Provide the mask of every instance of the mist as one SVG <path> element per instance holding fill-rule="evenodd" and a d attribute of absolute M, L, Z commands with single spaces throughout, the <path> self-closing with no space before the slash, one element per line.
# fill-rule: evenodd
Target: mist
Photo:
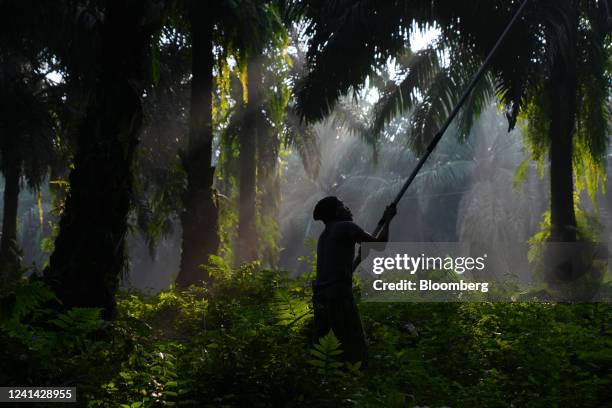
<path fill-rule="evenodd" d="M 508 133 L 506 119 L 493 103 L 480 115 L 466 141 L 458 140 L 454 128 L 450 128 L 398 205 L 398 213 L 391 226 L 389 240 L 399 242 L 426 242 L 484 241 L 500 243 L 525 242 L 538 231 L 548 202 L 548 173 L 539 175 L 529 156 L 519 129 Z M 373 231 L 386 206 L 391 202 L 416 164 L 418 158 L 407 146 L 408 135 L 402 123 L 407 118 L 400 118 L 374 146 L 355 132 L 331 119 L 314 125 L 319 153 L 319 170 L 315 177 L 308 173 L 296 149 L 289 150 L 282 162 L 281 195 L 279 218 L 280 240 L 279 266 L 296 276 L 309 271 L 310 266 L 299 258 L 313 255 L 314 243 L 323 229 L 323 223 L 312 220 L 312 210 L 319 199 L 333 194 L 345 202 L 353 212 L 355 222 L 368 231 Z M 175 219 L 170 230 L 151 248 L 143 234 L 136 227 L 128 237 L 129 264 L 122 284 L 124 288 L 153 293 L 167 289 L 174 281 L 180 262 L 181 224 Z M 51 198 L 47 187 L 41 189 L 44 216 L 40 225 L 36 193 L 26 192 L 20 198 L 19 238 L 23 243 L 24 263 L 34 271 L 43 269 L 48 258 L 48 250 L 44 251 L 38 243 L 41 238 L 50 236 Z M 586 194 L 581 194 L 581 206 L 598 216 L 603 236 L 609 236 L 612 228 L 612 210 L 604 192 L 599 192 L 597 202 L 591 202 Z M 524 180 L 517 180 L 517 170 L 527 160 Z"/>
<path fill-rule="evenodd" d="M 465 241 L 524 242 L 537 231 L 548 200 L 546 175 L 540 178 L 533 164 L 528 164 L 524 180 L 519 182 L 516 175 L 519 166 L 529 157 L 518 129 L 508 133 L 505 118 L 493 104 L 479 118 L 467 140 L 459 141 L 451 127 L 398 205 L 398 213 L 391 225 L 390 241 L 435 241 L 444 242 Z M 327 195 L 336 195 L 352 209 L 355 222 L 368 231 L 372 231 L 387 205 L 391 202 L 416 164 L 417 158 L 406 146 L 407 135 L 401 134 L 381 139 L 375 157 L 370 146 L 356 135 L 328 123 L 315 127 L 321 153 L 320 172 L 316 178 L 309 177 L 301 166 L 299 156 L 294 153 L 287 158 L 284 173 L 292 176 L 283 182 L 281 214 L 282 247 L 281 266 L 298 274 L 306 271 L 307 265 L 298 261 L 298 257 L 309 255 L 313 247 L 304 244 L 318 237 L 324 224 L 312 220 L 312 211 L 317 201 Z"/>

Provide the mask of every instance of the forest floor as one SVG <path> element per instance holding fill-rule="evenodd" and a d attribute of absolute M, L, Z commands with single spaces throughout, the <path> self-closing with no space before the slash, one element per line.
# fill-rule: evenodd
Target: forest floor
<path fill-rule="evenodd" d="M 215 284 L 183 291 L 172 290 L 148 297 L 132 293 L 120 295 L 118 320 L 109 323 L 100 321 L 95 309 L 75 309 L 58 315 L 45 307 L 52 295 L 40 283 L 24 283 L 14 290 L 12 314 L 2 319 L 0 362 L 3 368 L 0 378 L 2 385 L 77 386 L 78 406 L 129 407 L 165 406 L 224 407 L 315 406 L 404 407 L 408 406 L 495 407 L 550 407 L 561 406 L 600 407 L 609 404 L 612 384 L 612 306 L 608 304 L 585 304 L 401 303 L 359 303 L 369 344 L 368 368 L 344 367 L 335 360 L 340 346 L 331 336 L 312 347 L 309 278 L 290 279 L 282 272 L 259 269 L 255 264 L 232 271 L 221 263 L 211 270 Z"/>

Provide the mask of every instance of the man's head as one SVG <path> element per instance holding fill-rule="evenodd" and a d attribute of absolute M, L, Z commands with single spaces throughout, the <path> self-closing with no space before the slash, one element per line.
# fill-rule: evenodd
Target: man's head
<path fill-rule="evenodd" d="M 340 200 L 334 196 L 329 196 L 320 200 L 316 205 L 313 212 L 313 216 L 314 220 L 322 220 L 325 224 L 336 221 L 352 221 L 352 214 L 349 208 Z"/>

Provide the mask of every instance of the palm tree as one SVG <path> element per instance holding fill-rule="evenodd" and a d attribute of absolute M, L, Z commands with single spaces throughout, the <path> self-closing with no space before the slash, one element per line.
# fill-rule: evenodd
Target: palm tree
<path fill-rule="evenodd" d="M 181 197 L 184 186 L 184 172 L 180 162 L 179 152 L 186 147 L 186 137 L 188 133 L 188 121 L 191 66 L 190 48 L 187 43 L 187 30 L 181 29 L 175 24 L 167 24 L 162 28 L 153 63 L 156 67 L 156 78 L 147 86 L 143 100 L 144 121 L 136 162 L 136 182 L 133 219 L 149 253 L 150 257 L 154 258 L 157 245 L 161 240 L 178 233 L 176 224 L 180 224 L 179 214 L 182 208 Z M 129 253 L 132 262 L 139 262 L 138 255 Z M 178 272 L 178 267 L 173 270 L 174 275 Z"/>
<path fill-rule="evenodd" d="M 4 102 L 0 108 L 0 169 L 5 178 L 3 203 L 2 234 L 0 240 L 0 279 L 5 279 L 9 282 L 17 279 L 20 266 L 21 255 L 17 239 L 17 225 L 18 201 L 22 180 L 25 176 L 30 189 L 37 190 L 40 186 L 54 157 L 53 141 L 55 124 L 52 115 L 52 104 L 44 77 L 38 70 L 37 63 L 30 60 L 22 54 L 23 48 L 12 50 L 2 49 L 0 55 L 0 96 Z"/>
<path fill-rule="evenodd" d="M 227 72 L 228 56 L 234 56 L 241 70 L 245 73 L 250 58 L 257 56 L 256 49 L 268 43 L 270 36 L 282 30 L 273 1 L 240 0 L 218 2 L 213 5 L 198 1 L 191 1 L 188 13 L 191 30 L 192 52 L 192 95 L 189 136 L 189 145 L 182 161 L 187 175 L 187 185 L 183 199 L 184 210 L 182 215 L 183 237 L 181 267 L 176 283 L 183 286 L 200 282 L 207 279 L 206 272 L 198 267 L 207 262 L 209 255 L 216 254 L 219 244 L 219 216 L 213 186 L 215 169 L 211 164 L 213 156 L 213 100 L 214 80 L 221 82 L 226 79 L 223 73 Z M 245 183 L 244 202 L 255 203 L 250 185 L 254 185 L 254 179 Z M 255 174 L 254 163 L 244 157 L 245 177 Z M 247 144 L 244 151 L 255 152 Z M 248 226 L 250 221 L 245 219 L 243 225 Z M 248 214 L 250 210 L 245 209 L 243 213 Z"/>
<path fill-rule="evenodd" d="M 520 114 L 529 120 L 528 137 L 534 158 L 541 160 L 548 152 L 550 163 L 550 175 L 552 240 L 573 242 L 576 238 L 576 222 L 574 208 L 574 168 L 579 176 L 589 175 L 588 170 L 598 169 L 606 146 L 609 114 L 606 102 L 611 83 L 607 78 L 610 60 L 608 2 L 591 0 L 546 0 L 531 3 L 490 65 L 490 74 L 498 97 L 505 106 L 510 130 L 514 127 Z M 334 2 L 325 7 L 315 0 L 306 2 L 306 14 L 311 18 L 308 32 L 311 38 L 309 57 L 310 72 L 298 89 L 301 113 L 307 120 L 317 120 L 329 113 L 341 94 L 362 88 L 366 78 L 385 65 L 390 57 L 398 57 L 405 53 L 407 34 L 430 24 L 437 24 L 441 31 L 439 47 L 449 55 L 450 67 L 440 70 L 425 53 L 412 61 L 412 68 L 379 110 L 383 114 L 375 121 L 378 125 L 420 103 L 434 115 L 415 116 L 413 121 L 420 130 L 415 136 L 429 134 L 437 126 L 431 124 L 432 117 L 438 120 L 453 103 L 467 76 L 452 73 L 469 72 L 491 48 L 505 23 L 510 19 L 518 5 L 516 1 L 492 2 L 478 1 L 467 3 L 444 1 L 434 3 L 417 1 L 379 2 L 364 0 Z M 481 98 L 487 92 L 475 92 L 476 106 Z M 468 103 L 466 111 L 473 111 L 474 103 Z"/>
<path fill-rule="evenodd" d="M 471 137 L 469 143 L 461 144 L 471 146 L 468 156 L 475 164 L 468 174 L 470 187 L 462 196 L 457 217 L 457 236 L 460 241 L 467 241 L 501 243 L 525 242 L 534 234 L 549 197 L 541 195 L 540 190 L 545 187 L 544 182 L 533 172 L 528 173 L 530 163 L 525 158 L 527 154 L 524 150 L 524 143 L 518 135 L 518 128 L 510 138 L 504 132 L 503 118 L 495 111 L 497 107 L 493 106 L 486 110 L 474 128 L 473 134 L 478 136 L 476 143 L 471 142 L 476 138 Z M 516 168 L 525 169 L 517 175 Z"/>
<path fill-rule="evenodd" d="M 266 258 L 273 263 L 273 248 L 276 240 L 274 215 L 278 201 L 278 158 L 280 153 L 282 133 L 285 111 L 288 101 L 288 86 L 284 83 L 287 73 L 287 64 L 284 60 L 283 55 L 285 48 L 286 33 L 279 20 L 277 26 L 269 32 L 270 36 L 265 48 L 258 47 L 253 49 L 247 65 L 247 79 L 248 99 L 242 110 L 244 114 L 238 138 L 239 144 L 239 198 L 238 243 L 236 257 L 237 262 L 252 261 L 258 259 L 267 252 Z"/>
<path fill-rule="evenodd" d="M 216 11 L 216 7 L 211 7 L 200 1 L 190 1 L 188 15 L 191 32 L 192 66 L 191 95 L 188 148 L 182 159 L 187 179 L 187 183 L 183 198 L 183 211 L 181 215 L 181 222 L 183 229 L 181 264 L 176 284 L 185 285 L 196 283 L 204 277 L 198 267 L 207 261 L 208 255 L 216 253 L 218 246 L 218 215 L 213 194 L 214 169 L 211 165 L 213 150 L 212 94 L 213 90 L 213 69 L 214 65 L 213 40 Z"/>
<path fill-rule="evenodd" d="M 92 28 L 95 32 L 93 45 L 89 43 L 90 54 L 78 54 L 82 59 L 66 59 L 68 79 L 81 80 L 91 87 L 86 112 L 77 132 L 78 149 L 74 157 L 74 169 L 69 173 L 70 187 L 61 219 L 53 253 L 45 277 L 65 306 L 96 307 L 102 308 L 104 317 L 112 317 L 115 313 L 115 295 L 121 275 L 126 265 L 125 242 L 127 231 L 127 218 L 131 207 L 133 174 L 133 160 L 142 118 L 141 95 L 146 78 L 151 36 L 160 28 L 163 4 L 144 0 L 132 0 L 123 2 L 104 2 L 89 18 L 101 18 Z"/>
<path fill-rule="evenodd" d="M 229 87 L 233 105 L 228 113 L 227 126 L 223 126 L 220 133 L 219 184 L 222 194 L 231 199 L 223 201 L 230 203 L 236 196 L 237 206 L 237 230 L 224 228 L 224 255 L 230 255 L 237 264 L 258 259 L 267 265 L 275 265 L 277 261 L 279 231 L 277 222 L 280 191 L 279 159 L 283 144 L 304 145 L 308 132 L 300 128 L 299 123 L 289 105 L 290 89 L 287 83 L 292 71 L 286 52 L 287 47 L 285 30 L 279 24 L 279 30 L 272 32 L 267 44 L 261 44 L 248 55 L 246 89 L 239 79 L 239 72 L 235 72 Z M 233 210 L 231 205 L 226 207 L 224 222 L 232 225 Z M 235 251 L 225 251 L 231 247 L 230 242 L 236 242 Z"/>
<path fill-rule="evenodd" d="M 29 189 L 35 191 L 39 189 L 51 165 L 56 164 L 57 149 L 61 144 L 56 135 L 58 121 L 65 104 L 60 98 L 63 88 L 46 77 L 48 73 L 57 69 L 57 64 L 49 50 L 49 43 L 57 38 L 57 13 L 47 11 L 61 9 L 58 4 L 51 8 L 40 7 L 27 1 L 22 2 L 0 1 L 0 25 L 4 28 L 0 41 L 0 96 L 3 102 L 0 107 L 0 169 L 5 178 L 3 207 L 2 234 L 0 241 L 0 267 L 9 281 L 17 279 L 20 268 L 21 253 L 17 240 L 17 220 L 19 195 L 25 181 Z M 38 23 L 44 16 L 47 27 L 53 26 L 53 31 L 44 31 Z"/>

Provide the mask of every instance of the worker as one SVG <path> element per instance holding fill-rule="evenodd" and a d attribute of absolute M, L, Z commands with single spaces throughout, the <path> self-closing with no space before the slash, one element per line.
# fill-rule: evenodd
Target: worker
<path fill-rule="evenodd" d="M 352 283 L 353 262 L 355 253 L 355 244 L 366 242 L 387 242 L 389 233 L 389 223 L 396 213 L 396 205 L 391 205 L 386 208 L 382 221 L 383 225 L 378 237 L 373 236 L 354 223 L 350 209 L 337 197 L 329 196 L 320 200 L 314 208 L 313 219 L 324 222 L 325 228 L 319 238 L 317 246 L 317 264 L 316 279 L 313 283 L 313 299 L 315 334 L 318 339 L 328 334 L 331 329 L 340 342 L 342 351 L 341 360 L 352 363 L 361 362 L 364 366 L 367 361 L 366 342 L 360 316 L 353 298 Z"/>

